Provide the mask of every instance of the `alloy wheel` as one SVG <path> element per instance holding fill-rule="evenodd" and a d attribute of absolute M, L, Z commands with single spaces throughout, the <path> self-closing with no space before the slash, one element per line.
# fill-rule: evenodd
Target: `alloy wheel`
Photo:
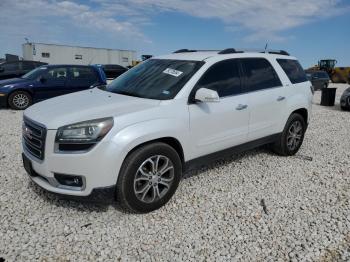
<path fill-rule="evenodd" d="M 300 145 L 303 133 L 303 127 L 301 122 L 297 120 L 293 122 L 288 131 L 287 140 L 287 146 L 290 151 L 293 151 Z"/>
<path fill-rule="evenodd" d="M 135 175 L 134 182 L 134 192 L 136 196 L 141 202 L 148 203 L 152 203 L 159 200 L 164 197 L 171 187 L 175 177 L 174 174 L 174 166 L 172 162 L 168 157 L 161 155 L 156 155 L 150 157 L 143 162 L 138 169 Z"/>
<path fill-rule="evenodd" d="M 13 103 L 17 108 L 22 109 L 26 108 L 29 104 L 30 101 L 29 100 L 28 96 L 24 94 L 20 93 L 14 96 L 12 101 Z"/>

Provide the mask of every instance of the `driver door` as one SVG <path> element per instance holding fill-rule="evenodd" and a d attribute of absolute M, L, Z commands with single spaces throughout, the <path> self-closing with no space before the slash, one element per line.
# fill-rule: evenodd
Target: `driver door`
<path fill-rule="evenodd" d="M 249 119 L 249 114 L 248 95 L 242 92 L 241 81 L 241 72 L 239 64 L 234 58 L 229 60 L 220 61 L 207 70 L 197 84 L 195 89 L 206 88 L 217 91 L 220 98 L 220 102 L 197 102 L 189 105 L 190 121 L 190 134 L 193 147 L 193 154 L 194 158 L 209 154 L 235 146 L 247 142 Z"/>
<path fill-rule="evenodd" d="M 36 86 L 35 89 L 36 96 L 39 101 L 65 94 L 66 92 L 65 88 L 68 76 L 68 71 L 66 67 L 56 67 L 58 68 L 47 69 L 49 70 L 45 71 L 38 81 Z"/>

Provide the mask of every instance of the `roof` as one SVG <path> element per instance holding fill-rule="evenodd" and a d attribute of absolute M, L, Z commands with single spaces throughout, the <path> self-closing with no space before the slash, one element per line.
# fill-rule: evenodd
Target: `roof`
<path fill-rule="evenodd" d="M 271 57 L 289 59 L 295 60 L 297 58 L 282 53 L 278 53 L 275 51 L 270 51 L 270 53 L 266 52 L 258 51 L 240 51 L 233 53 L 227 52 L 227 53 L 220 50 L 214 51 L 208 51 L 206 50 L 202 51 L 198 51 L 192 50 L 194 51 L 175 52 L 171 54 L 155 57 L 153 58 L 160 59 L 180 60 L 191 61 L 202 61 L 214 57 L 222 56 L 224 58 L 231 58 L 254 57 Z M 280 51 L 283 52 L 285 51 Z"/>

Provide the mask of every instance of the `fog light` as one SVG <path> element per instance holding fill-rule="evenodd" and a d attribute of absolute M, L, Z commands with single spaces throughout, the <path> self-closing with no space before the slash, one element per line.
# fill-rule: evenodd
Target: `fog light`
<path fill-rule="evenodd" d="M 54 176 L 55 178 L 61 185 L 73 187 L 83 187 L 83 180 L 81 176 L 68 175 L 60 174 L 55 174 Z"/>

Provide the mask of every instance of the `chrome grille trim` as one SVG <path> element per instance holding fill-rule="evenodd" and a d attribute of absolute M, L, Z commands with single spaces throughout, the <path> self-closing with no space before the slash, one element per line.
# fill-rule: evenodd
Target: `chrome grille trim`
<path fill-rule="evenodd" d="M 40 160 L 44 160 L 45 147 L 46 133 L 46 127 L 24 116 L 23 121 L 23 126 L 22 130 L 23 144 L 26 151 L 36 158 Z"/>

